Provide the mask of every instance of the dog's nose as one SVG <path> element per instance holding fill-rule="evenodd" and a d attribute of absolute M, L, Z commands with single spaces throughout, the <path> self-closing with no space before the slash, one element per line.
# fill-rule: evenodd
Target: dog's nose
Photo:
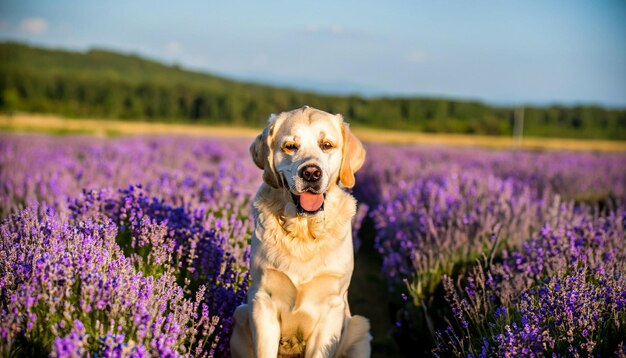
<path fill-rule="evenodd" d="M 305 181 L 312 182 L 319 180 L 322 174 L 321 169 L 319 166 L 315 165 L 308 165 L 304 167 L 303 167 L 300 172 L 300 177 L 304 179 Z"/>

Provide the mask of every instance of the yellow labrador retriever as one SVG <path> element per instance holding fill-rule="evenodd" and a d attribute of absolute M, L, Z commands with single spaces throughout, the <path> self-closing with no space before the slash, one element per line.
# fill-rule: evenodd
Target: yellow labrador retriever
<path fill-rule="evenodd" d="M 346 296 L 354 265 L 351 223 L 356 211 L 356 200 L 341 187 L 350 188 L 355 184 L 354 173 L 362 167 L 365 157 L 365 151 L 361 143 L 351 132 L 342 117 L 306 106 L 271 118 L 268 125 L 249 148 L 255 164 L 262 169 L 264 182 L 259 189 L 253 203 L 255 230 L 252 237 L 250 270 L 252 279 L 246 303 L 237 308 L 234 315 L 235 325 L 231 341 L 232 357 L 257 357 L 261 358 L 290 357 L 370 357 L 369 321 L 363 317 L 351 315 Z"/>

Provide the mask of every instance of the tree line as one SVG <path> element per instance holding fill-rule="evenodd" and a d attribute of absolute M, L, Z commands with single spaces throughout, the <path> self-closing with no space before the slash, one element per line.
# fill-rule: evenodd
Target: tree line
<path fill-rule="evenodd" d="M 269 114 L 300 107 L 305 104 L 336 113 L 342 113 L 348 121 L 369 127 L 430 132 L 437 132 L 512 135 L 515 108 L 494 106 L 475 101 L 454 100 L 443 98 L 398 97 L 368 98 L 357 96 L 332 96 L 229 80 L 212 75 L 185 70 L 176 65 L 170 66 L 136 56 L 101 50 L 91 50 L 85 53 L 32 47 L 17 43 L 1 43 L 0 48 L 0 110 L 7 112 L 20 111 L 57 114 L 72 117 L 135 119 L 158 121 L 180 121 L 211 124 L 227 124 L 263 126 Z M 626 110 L 587 105 L 567 107 L 556 106 L 526 106 L 524 113 L 524 135 L 539 136 L 626 140 Z"/>

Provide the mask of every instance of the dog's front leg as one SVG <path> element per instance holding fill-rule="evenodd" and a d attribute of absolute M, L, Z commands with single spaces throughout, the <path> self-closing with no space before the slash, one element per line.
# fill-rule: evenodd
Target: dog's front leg
<path fill-rule="evenodd" d="M 278 354 L 278 350 L 280 338 L 280 328 L 277 310 L 268 293 L 260 291 L 255 294 L 251 302 L 252 317 L 251 326 L 255 356 L 257 358 L 276 358 Z"/>
<path fill-rule="evenodd" d="M 246 304 L 239 305 L 234 313 L 234 321 L 233 333 L 230 342 L 230 349 L 232 358 L 248 358 L 253 357 L 253 350 L 250 319 L 250 306 Z"/>
<path fill-rule="evenodd" d="M 343 317 L 344 309 L 343 305 L 334 305 L 328 309 L 328 311 L 320 315 L 320 319 L 313 334 L 311 336 L 307 342 L 306 349 L 306 357 L 315 358 L 321 358 L 334 357 L 340 341 L 343 323 Z"/>

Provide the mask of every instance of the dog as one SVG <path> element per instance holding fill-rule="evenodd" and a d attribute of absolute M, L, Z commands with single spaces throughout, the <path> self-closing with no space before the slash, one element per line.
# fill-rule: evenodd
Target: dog
<path fill-rule="evenodd" d="M 234 328 L 230 343 L 232 357 L 236 358 L 315 357 L 370 357 L 370 344 L 369 321 L 361 316 L 351 316 L 347 294 L 354 266 L 353 246 L 351 224 L 356 211 L 356 200 L 343 189 L 355 186 L 355 174 L 361 167 L 365 159 L 366 151 L 340 115 L 335 115 L 306 106 L 299 109 L 271 116 L 268 125 L 249 147 L 253 161 L 263 172 L 263 181 L 252 203 L 255 227 L 251 242 L 250 266 L 251 282 L 246 303 L 239 306 L 234 313 Z"/>

